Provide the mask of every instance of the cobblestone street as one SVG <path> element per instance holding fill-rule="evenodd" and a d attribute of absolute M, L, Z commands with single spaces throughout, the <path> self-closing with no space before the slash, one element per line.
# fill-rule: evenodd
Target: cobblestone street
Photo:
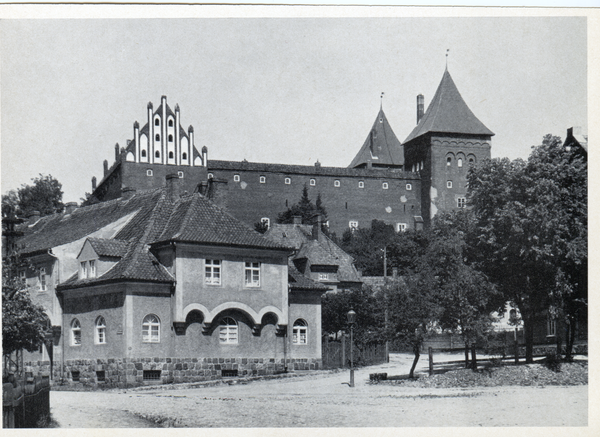
<path fill-rule="evenodd" d="M 97 392 L 76 392 L 56 391 L 51 393 L 52 414 L 60 427 L 71 428 L 171 426 L 180 427 L 374 427 L 429 426 L 586 426 L 588 421 L 588 386 L 554 387 L 496 387 L 449 389 L 409 388 L 393 385 L 372 385 L 367 383 L 369 373 L 386 372 L 391 375 L 407 374 L 412 358 L 408 355 L 392 355 L 391 363 L 357 370 L 355 388 L 348 387 L 348 371 L 336 372 L 323 372 L 296 377 L 203 387 L 178 389 L 120 390 Z M 422 373 L 428 364 L 424 359 L 417 368 Z"/>

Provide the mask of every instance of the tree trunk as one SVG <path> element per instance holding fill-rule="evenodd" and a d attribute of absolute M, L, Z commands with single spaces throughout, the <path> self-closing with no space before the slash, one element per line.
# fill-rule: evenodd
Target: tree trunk
<path fill-rule="evenodd" d="M 572 354 L 575 337 L 575 323 L 574 318 L 570 317 L 568 319 L 566 346 L 565 360 L 569 362 L 573 360 Z"/>
<path fill-rule="evenodd" d="M 420 347 L 419 346 L 421 345 L 416 345 L 414 346 L 413 347 L 413 351 L 415 355 L 415 356 L 411 369 L 410 368 L 409 378 L 414 378 L 414 371 L 415 369 L 420 356 L 420 350 L 419 352 Z"/>
<path fill-rule="evenodd" d="M 469 368 L 469 346 L 467 342 L 465 342 L 465 347 L 464 351 L 465 355 L 465 368 Z"/>
<path fill-rule="evenodd" d="M 534 317 L 523 318 L 524 325 L 525 343 L 526 348 L 525 349 L 525 361 L 528 365 L 533 363 L 533 347 L 534 333 L 533 329 L 534 325 Z"/>
<path fill-rule="evenodd" d="M 475 344 L 473 344 L 471 349 L 472 361 L 472 369 L 473 371 L 477 371 L 477 363 L 476 352 L 476 348 Z"/>

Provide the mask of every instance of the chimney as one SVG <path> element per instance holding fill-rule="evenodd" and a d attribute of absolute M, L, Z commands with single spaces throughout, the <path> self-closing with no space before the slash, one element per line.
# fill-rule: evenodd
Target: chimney
<path fill-rule="evenodd" d="M 319 235 L 321 231 L 321 214 L 317 214 L 316 217 L 316 221 L 313 225 L 312 232 L 312 239 L 318 241 L 319 239 Z"/>
<path fill-rule="evenodd" d="M 122 196 L 120 196 L 124 199 L 129 199 L 135 195 L 136 191 L 136 189 L 131 187 L 123 187 L 121 191 L 122 192 Z"/>
<path fill-rule="evenodd" d="M 32 225 L 37 222 L 40 218 L 40 212 L 38 211 L 33 211 L 27 216 L 29 225 Z"/>
<path fill-rule="evenodd" d="M 419 123 L 422 118 L 424 114 L 424 96 L 420 93 L 417 97 L 417 124 Z"/>
<path fill-rule="evenodd" d="M 95 190 L 97 185 L 97 180 L 95 176 L 93 177 L 92 178 L 92 190 Z"/>
<path fill-rule="evenodd" d="M 118 161 L 120 156 L 120 148 L 118 143 L 116 143 L 115 146 L 115 161 Z"/>
<path fill-rule="evenodd" d="M 108 161 L 106 160 L 104 160 L 103 165 L 104 172 L 104 176 L 106 176 L 108 173 Z"/>
<path fill-rule="evenodd" d="M 297 225 L 302 224 L 302 217 L 296 215 L 292 217 L 293 221 L 293 224 Z"/>
<path fill-rule="evenodd" d="M 167 195 L 171 202 L 175 202 L 180 196 L 180 192 L 181 188 L 180 186 L 179 179 L 180 179 L 177 174 L 168 174 L 166 177 L 166 183 Z"/>
<path fill-rule="evenodd" d="M 66 214 L 70 214 L 77 209 L 78 206 L 77 202 L 69 202 L 65 204 L 65 212 Z"/>
<path fill-rule="evenodd" d="M 199 190 L 200 194 L 206 197 L 208 196 L 208 182 L 206 181 L 202 181 L 199 185 Z"/>

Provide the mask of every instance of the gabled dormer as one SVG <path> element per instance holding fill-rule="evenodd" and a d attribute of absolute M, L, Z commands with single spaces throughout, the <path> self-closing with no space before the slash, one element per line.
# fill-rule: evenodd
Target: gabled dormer
<path fill-rule="evenodd" d="M 117 264 L 126 253 L 128 244 L 126 241 L 110 239 L 87 238 L 77 258 L 79 265 L 78 279 L 92 279 L 100 277 Z"/>

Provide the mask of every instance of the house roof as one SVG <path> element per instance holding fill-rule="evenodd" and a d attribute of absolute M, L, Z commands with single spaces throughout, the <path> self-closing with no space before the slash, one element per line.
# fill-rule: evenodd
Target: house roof
<path fill-rule="evenodd" d="M 98 256 L 115 257 L 123 257 L 127 250 L 127 241 L 120 240 L 114 239 L 92 238 L 88 238 L 87 240 Z"/>
<path fill-rule="evenodd" d="M 290 290 L 295 291 L 312 291 L 311 290 L 324 292 L 330 289 L 325 285 L 315 281 L 305 276 L 299 271 L 290 260 L 288 263 L 288 282 Z"/>
<path fill-rule="evenodd" d="M 374 165 L 379 166 L 401 167 L 404 163 L 404 154 L 403 147 L 393 131 L 385 115 L 384 111 L 381 108 L 373 125 L 362 147 L 349 166 L 351 168 L 367 165 L 369 161 Z"/>
<path fill-rule="evenodd" d="M 442 80 L 427 110 L 418 124 L 409 135 L 404 142 L 404 144 L 418 137 L 430 132 L 482 135 L 491 136 L 495 134 L 487 128 L 473 113 L 464 101 L 447 69 L 444 73 Z"/>

